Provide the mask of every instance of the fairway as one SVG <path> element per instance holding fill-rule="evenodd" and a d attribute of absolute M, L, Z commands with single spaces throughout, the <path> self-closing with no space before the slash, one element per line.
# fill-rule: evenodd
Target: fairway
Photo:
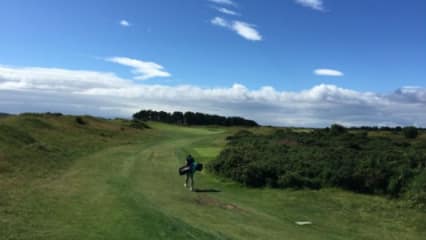
<path fill-rule="evenodd" d="M 225 143 L 225 139 L 233 129 L 180 127 L 157 123 L 149 123 L 152 129 L 143 131 L 139 140 L 95 151 L 80 157 L 58 175 L 38 179 L 8 193 L 12 202 L 0 196 L 0 239 L 187 239 L 406 239 L 423 239 L 426 234 L 426 214 L 400 206 L 398 202 L 379 197 L 356 194 L 334 189 L 316 191 L 300 190 L 250 189 L 203 172 L 195 175 L 195 187 L 198 191 L 193 193 L 183 188 L 184 178 L 178 175 L 177 169 L 184 164 L 186 154 L 192 153 L 197 161 L 206 163 L 217 155 Z M 310 221 L 311 225 L 297 225 L 296 221 Z M 1 194 L 6 189 L 0 189 Z"/>

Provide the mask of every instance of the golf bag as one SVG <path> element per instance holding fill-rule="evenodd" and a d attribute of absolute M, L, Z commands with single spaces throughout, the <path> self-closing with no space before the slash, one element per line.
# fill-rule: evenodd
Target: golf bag
<path fill-rule="evenodd" d="M 191 172 L 191 166 L 186 165 L 179 168 L 179 175 L 182 175 L 180 176 L 187 174 L 190 170 Z"/>
<path fill-rule="evenodd" d="M 199 163 L 194 163 L 195 165 L 194 170 L 192 170 L 191 166 L 187 165 L 180 167 L 178 171 L 181 176 L 186 174 L 192 171 L 194 172 L 197 171 L 202 171 L 203 169 L 203 164 Z"/>

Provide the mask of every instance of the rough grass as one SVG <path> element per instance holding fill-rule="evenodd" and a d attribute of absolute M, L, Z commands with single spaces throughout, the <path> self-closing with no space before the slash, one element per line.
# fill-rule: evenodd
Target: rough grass
<path fill-rule="evenodd" d="M 183 164 L 186 153 L 192 153 L 197 160 L 204 163 L 214 157 L 223 146 L 228 135 L 237 129 L 179 127 L 156 123 L 149 123 L 152 129 L 142 131 L 126 127 L 126 121 L 108 121 L 84 117 L 86 125 L 78 126 L 72 117 L 35 116 L 41 123 L 22 124 L 22 117 L 6 117 L 0 121 L 0 126 L 5 125 L 22 130 L 31 136 L 37 143 L 45 145 L 47 152 L 29 144 L 27 148 L 15 147 L 7 141 L 0 140 L 0 162 L 7 162 L 11 170 L 4 174 L 0 172 L 0 239 L 207 239 L 424 239 L 426 226 L 426 214 L 405 207 L 402 202 L 393 201 L 380 197 L 361 195 L 333 189 L 317 191 L 299 191 L 264 189 L 249 189 L 232 182 L 211 175 L 205 172 L 196 174 L 196 187 L 199 191 L 194 194 L 183 188 L 183 178 L 177 175 L 177 168 Z M 44 168 L 51 169 L 43 175 L 29 173 L 28 169 L 39 171 Z M 312 225 L 298 226 L 295 221 L 312 221 Z M 49 166 L 52 155 L 59 165 Z M 18 164 L 14 156 L 27 156 L 19 159 L 24 163 Z"/>
<path fill-rule="evenodd" d="M 117 123 L 113 124 L 108 121 L 91 117 L 82 117 L 88 125 L 80 125 L 75 122 L 75 117 L 71 116 L 63 116 L 41 115 L 27 115 L 6 117 L 0 120 L 0 152 L 4 159 L 12 166 L 12 170 L 30 175 L 44 175 L 52 169 L 65 168 L 75 159 L 86 154 L 94 152 L 113 145 L 129 143 L 136 139 L 141 140 L 141 132 L 128 127 L 125 123 Z"/>

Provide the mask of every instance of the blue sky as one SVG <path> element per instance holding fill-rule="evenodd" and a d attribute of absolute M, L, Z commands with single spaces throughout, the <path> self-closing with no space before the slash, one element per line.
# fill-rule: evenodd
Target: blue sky
<path fill-rule="evenodd" d="M 206 110 L 213 113 L 223 112 L 230 115 L 254 116 L 260 122 L 281 125 L 300 124 L 310 126 L 320 126 L 335 122 L 357 125 L 362 124 L 425 124 L 420 116 L 412 116 L 417 107 L 425 107 L 426 45 L 426 1 L 420 0 L 403 1 L 367 0 L 281 0 L 271 1 L 249 0 L 182 0 L 106 1 L 2 0 L 0 4 L 0 68 L 0 95 L 0 110 L 18 112 L 33 110 L 37 111 L 65 109 L 71 113 L 95 111 L 101 115 L 125 115 L 138 108 L 150 107 L 167 110 Z M 337 112 L 330 118 L 321 115 L 318 107 L 304 105 L 289 109 L 294 100 L 282 96 L 294 94 L 303 98 L 304 93 L 317 94 L 316 90 L 321 92 L 319 99 L 325 101 L 321 109 L 331 106 L 329 101 L 348 97 L 346 90 L 363 96 L 370 94 L 387 99 L 402 99 L 398 94 L 410 99 L 409 112 L 386 120 L 385 105 L 374 105 L 374 115 L 383 111 L 383 116 L 371 119 L 372 111 L 365 115 L 356 105 L 353 112 Z M 82 70 L 101 74 L 99 82 L 114 81 L 101 75 L 109 72 L 121 81 L 140 89 L 131 100 L 117 99 L 127 111 L 103 110 L 119 108 L 97 99 L 90 109 L 72 107 L 73 103 L 82 101 L 81 92 L 91 104 L 94 98 L 106 97 L 105 90 L 101 91 L 99 86 L 90 88 L 84 74 L 75 70 Z M 199 106 L 189 101 L 175 105 L 156 99 L 162 97 L 149 95 L 147 91 L 162 92 L 169 97 L 189 94 L 178 90 L 185 86 L 203 92 L 198 97 L 204 103 Z M 217 104 L 208 93 L 220 91 L 236 92 L 242 96 L 231 95 L 229 102 L 241 101 L 233 108 L 227 108 L 228 104 Z M 63 89 L 70 89 L 67 84 L 77 75 L 81 82 L 78 91 L 61 92 L 57 90 L 46 92 L 46 88 L 64 83 Z M 26 103 L 28 94 L 37 95 L 43 103 L 29 108 Z M 286 113 L 301 111 L 305 108 L 313 112 L 307 116 L 302 114 L 291 120 L 285 119 Z M 48 102 L 59 97 L 70 100 L 62 106 L 50 107 Z M 49 78 L 52 68 L 64 70 L 47 84 L 39 79 Z M 276 96 L 276 100 L 256 95 L 256 91 L 268 95 L 269 86 Z M 254 103 L 261 105 L 260 109 L 271 108 L 270 112 L 260 111 Z M 372 102 L 361 97 L 355 101 Z M 152 90 L 155 85 L 163 90 Z M 276 115 L 277 107 L 282 115 Z M 339 105 L 343 110 L 349 106 Z M 213 95 L 221 99 L 225 96 Z"/>

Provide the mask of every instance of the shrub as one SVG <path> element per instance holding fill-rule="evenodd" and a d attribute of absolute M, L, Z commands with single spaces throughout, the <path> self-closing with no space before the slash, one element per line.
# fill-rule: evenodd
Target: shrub
<path fill-rule="evenodd" d="M 139 129 L 150 129 L 150 128 L 147 124 L 142 121 L 138 120 L 132 120 L 130 124 L 131 129 L 132 128 Z"/>
<path fill-rule="evenodd" d="M 426 208 L 426 169 L 422 169 L 424 170 L 416 176 L 411 183 L 407 194 L 408 198 L 412 203 L 414 205 L 420 208 Z"/>
<path fill-rule="evenodd" d="M 343 126 L 338 124 L 334 124 L 332 125 L 331 125 L 330 129 L 330 133 L 334 135 L 339 135 L 343 134 L 347 132 L 347 129 Z"/>
<path fill-rule="evenodd" d="M 302 176 L 297 173 L 287 173 L 279 177 L 278 182 L 278 186 L 284 188 L 294 188 L 298 189 L 303 188 L 319 189 L 321 185 L 319 180 L 317 179 L 312 179 L 305 177 Z"/>
<path fill-rule="evenodd" d="M 330 130 L 314 130 L 310 132 L 296 132 L 288 130 L 278 130 L 269 135 L 258 135 L 245 131 L 239 132 L 229 138 L 225 148 L 216 159 L 209 163 L 208 168 L 212 172 L 234 180 L 251 187 L 260 187 L 269 186 L 283 188 L 308 188 L 317 189 L 324 186 L 331 187 L 338 187 L 357 192 L 373 194 L 384 194 L 395 197 L 403 196 L 407 191 L 411 191 L 410 199 L 421 203 L 426 190 L 421 190 L 425 180 L 418 177 L 413 180 L 419 170 L 426 167 L 426 148 L 418 144 L 411 144 L 405 139 L 396 141 L 387 137 L 369 137 L 365 129 L 350 134 L 343 126 L 333 125 Z"/>
<path fill-rule="evenodd" d="M 411 139 L 415 139 L 418 135 L 418 131 L 416 127 L 406 127 L 404 128 L 403 129 L 403 133 L 406 138 Z"/>
<path fill-rule="evenodd" d="M 85 125 L 86 123 L 84 119 L 82 117 L 78 116 L 75 118 L 76 123 L 81 125 Z"/>
<path fill-rule="evenodd" d="M 58 112 L 46 112 L 46 115 L 51 116 L 59 117 L 63 116 L 63 114 Z"/>

